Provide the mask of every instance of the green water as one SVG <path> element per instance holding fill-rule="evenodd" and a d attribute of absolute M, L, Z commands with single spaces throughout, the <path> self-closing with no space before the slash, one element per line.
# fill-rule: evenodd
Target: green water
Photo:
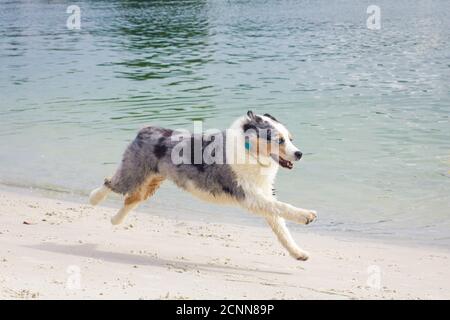
<path fill-rule="evenodd" d="M 381 30 L 366 29 L 368 1 L 103 1 L 78 1 L 81 11 L 81 30 L 68 30 L 66 25 L 68 1 L 4 1 L 0 5 L 0 183 L 47 188 L 85 194 L 114 171 L 123 150 L 139 128 L 151 124 L 192 129 L 192 120 L 203 120 L 207 128 L 226 128 L 233 119 L 250 110 L 271 113 L 287 125 L 305 156 L 293 171 L 281 171 L 277 185 L 279 198 L 300 206 L 317 210 L 321 218 L 307 230 L 339 231 L 370 236 L 409 239 L 450 246 L 450 34 L 450 1 L 376 1 L 381 9 Z M 257 219 L 238 210 L 203 204 L 167 184 L 144 210 L 150 212 L 198 216 L 208 220 Z"/>

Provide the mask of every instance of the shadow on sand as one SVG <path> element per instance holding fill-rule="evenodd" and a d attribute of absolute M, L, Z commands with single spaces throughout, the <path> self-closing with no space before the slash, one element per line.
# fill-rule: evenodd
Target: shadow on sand
<path fill-rule="evenodd" d="M 249 273 L 256 273 L 285 275 L 289 275 L 292 273 L 278 271 L 266 270 L 259 268 L 251 268 L 223 265 L 219 265 L 211 263 L 197 263 L 180 260 L 171 260 L 143 255 L 106 251 L 97 249 L 97 244 L 66 245 L 51 243 L 43 243 L 41 244 L 27 247 L 33 249 L 83 257 L 101 260 L 115 263 L 119 263 L 132 265 L 151 266 L 166 268 L 182 269 L 186 271 L 191 271 L 200 270 L 212 272 L 227 273 L 240 273 L 244 272 Z"/>

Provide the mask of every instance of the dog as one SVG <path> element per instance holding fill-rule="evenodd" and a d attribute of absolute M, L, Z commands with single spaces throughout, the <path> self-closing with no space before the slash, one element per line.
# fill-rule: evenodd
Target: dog
<path fill-rule="evenodd" d="M 111 220 L 114 225 L 120 224 L 138 204 L 151 197 L 165 180 L 171 180 L 179 187 L 206 201 L 224 204 L 234 204 L 263 217 L 276 235 L 282 245 L 295 259 L 304 261 L 308 259 L 308 253 L 300 248 L 295 242 L 286 226 L 285 220 L 306 225 L 317 218 L 316 211 L 299 208 L 277 200 L 273 190 L 274 181 L 279 167 L 293 169 L 293 162 L 302 159 L 302 154 L 292 141 L 292 136 L 283 124 L 270 114 L 258 115 L 249 110 L 247 114 L 234 121 L 230 128 L 224 131 L 204 132 L 197 134 L 191 134 L 181 130 L 174 130 L 153 126 L 143 128 L 125 150 L 120 166 L 112 177 L 105 179 L 104 184 L 90 193 L 89 200 L 92 205 L 98 205 L 111 191 L 125 196 L 123 206 Z"/>

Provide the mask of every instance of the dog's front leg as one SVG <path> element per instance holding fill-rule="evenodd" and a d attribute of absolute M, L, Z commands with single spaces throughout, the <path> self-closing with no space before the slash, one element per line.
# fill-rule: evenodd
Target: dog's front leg
<path fill-rule="evenodd" d="M 302 224 L 307 224 L 315 220 L 317 216 L 315 211 L 295 207 L 289 204 L 279 201 L 274 198 L 268 198 L 257 194 L 253 201 L 247 202 L 246 207 L 251 211 L 257 214 L 262 215 L 266 217 L 276 215 L 291 221 Z"/>
<path fill-rule="evenodd" d="M 286 226 L 284 219 L 278 216 L 269 216 L 265 219 L 276 235 L 278 239 L 283 246 L 289 253 L 293 257 L 298 260 L 304 261 L 308 259 L 308 253 L 299 248 L 293 239 L 289 231 Z"/>

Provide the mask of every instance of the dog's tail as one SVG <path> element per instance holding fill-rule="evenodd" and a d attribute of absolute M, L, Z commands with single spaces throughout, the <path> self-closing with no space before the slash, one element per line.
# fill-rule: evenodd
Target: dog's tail
<path fill-rule="evenodd" d="M 105 183 L 100 187 L 95 189 L 91 192 L 89 196 L 89 200 L 90 204 L 95 206 L 105 199 L 110 192 L 111 191 L 113 191 L 108 187 L 110 183 L 110 179 L 105 179 Z"/>

